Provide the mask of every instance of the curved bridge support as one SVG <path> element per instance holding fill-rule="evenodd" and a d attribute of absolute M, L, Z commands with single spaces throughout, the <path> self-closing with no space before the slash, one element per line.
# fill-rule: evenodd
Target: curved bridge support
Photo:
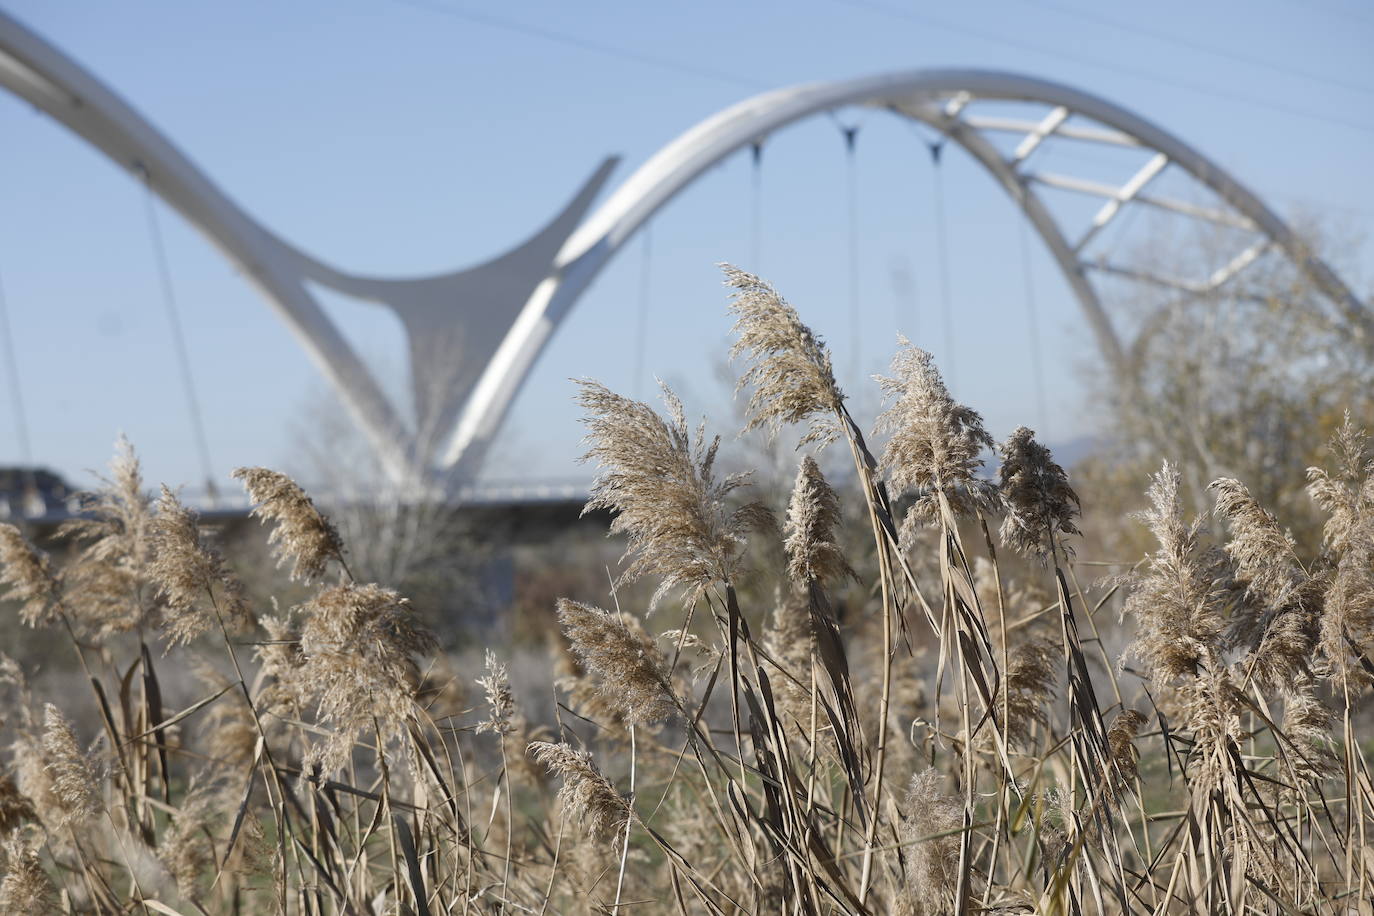
<path fill-rule="evenodd" d="M 616 158 L 605 159 L 573 199 L 544 229 L 504 255 L 466 270 L 416 279 L 387 279 L 358 276 L 334 269 L 281 240 L 241 209 L 150 123 L 78 64 L 0 10 L 0 84 L 67 126 L 157 193 L 226 255 L 269 302 L 334 388 L 369 441 L 390 478 L 408 487 L 429 487 L 449 482 L 434 458 L 488 361 L 538 284 L 548 275 L 554 256 L 574 230 L 615 167 Z M 409 343 L 413 409 L 399 411 L 310 291 L 310 281 L 389 308 L 402 320 Z"/>
<path fill-rule="evenodd" d="M 240 266 L 293 330 L 352 412 L 393 478 L 420 486 L 454 486 L 473 479 L 514 399 L 550 337 L 594 278 L 647 220 L 713 164 L 797 121 L 845 106 L 871 106 L 924 123 L 959 145 L 1015 200 L 1061 268 L 1107 361 L 1129 372 L 1128 350 L 1101 303 L 1099 276 L 1128 277 L 1194 294 L 1221 289 L 1270 249 L 1283 253 L 1321 290 L 1352 335 L 1374 337 L 1370 311 L 1253 193 L 1196 150 L 1150 122 L 1095 96 L 1059 84 L 1008 73 L 953 69 L 921 70 L 782 89 L 748 99 L 699 123 L 651 157 L 584 221 L 583 217 L 616 162 L 607 159 L 559 216 L 523 245 L 486 264 L 460 272 L 407 280 L 367 278 L 335 270 L 282 241 L 242 211 L 151 125 L 77 64 L 0 11 L 0 83 L 56 118 L 142 179 Z M 1252 241 L 1223 267 L 1203 278 L 1150 277 L 1093 252 L 1102 230 L 1132 207 L 1150 207 L 1243 231 Z M 400 317 L 410 340 L 414 417 L 406 422 L 309 292 L 307 280 L 389 307 Z M 1111 184 L 1033 170 L 1034 152 L 1050 139 L 1137 149 L 1148 158 L 1136 171 Z M 1045 186 L 1098 197 L 1103 204 L 1086 226 L 1069 226 L 1056 219 L 1038 191 Z M 1182 172 L 1221 203 L 1212 208 L 1151 192 L 1159 177 L 1170 169 Z M 1016 119 L 981 113 L 980 102 L 1020 103 L 1036 116 Z M 1009 132 L 1020 138 L 1011 155 L 1004 155 L 991 137 Z"/>

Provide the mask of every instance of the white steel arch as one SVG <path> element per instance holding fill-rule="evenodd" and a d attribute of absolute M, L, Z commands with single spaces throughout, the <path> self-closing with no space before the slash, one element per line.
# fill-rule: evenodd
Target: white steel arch
<path fill-rule="evenodd" d="M 927 124 L 955 141 L 983 166 L 1014 199 L 1045 242 L 1079 302 L 1106 360 L 1124 368 L 1128 358 L 1090 276 L 1095 271 L 1126 274 L 1126 269 L 1083 259 L 1088 242 L 1128 204 L 1148 205 L 1207 220 L 1254 230 L 1289 256 L 1331 301 L 1354 334 L 1369 337 L 1374 329 L 1368 309 L 1324 262 L 1252 192 L 1197 150 L 1153 124 L 1110 102 L 1064 85 L 1017 74 L 984 70 L 926 69 L 787 88 L 754 96 L 701 122 L 664 147 L 631 176 L 578 229 L 560 251 L 550 276 L 538 287 L 485 372 L 443 457 L 450 464 L 478 461 L 541 350 L 556 327 L 602 267 L 652 215 L 715 163 L 799 120 L 849 105 L 882 108 Z M 1156 151 L 1144 168 L 1117 187 L 1028 171 L 1026 166 L 1033 151 L 1053 134 L 1081 141 Z M 1104 197 L 1104 205 L 1085 232 L 1072 242 L 1035 190 L 1040 183 Z M 1224 200 L 1228 210 L 1210 211 L 1185 201 L 1144 195 L 1145 187 L 1172 163 Z M 970 109 L 975 102 L 987 100 L 1037 103 L 1049 109 L 1039 121 L 976 116 Z M 1167 278 L 1140 277 L 1199 293 L 1228 282 L 1256 258 L 1262 247 L 1242 251 L 1227 269 L 1199 284 Z M 1011 157 L 1003 156 L 986 134 L 1005 131 L 1024 135 Z"/>
<path fill-rule="evenodd" d="M 269 302 L 334 389 L 369 440 L 383 468 L 398 483 L 419 486 L 435 483 L 434 456 L 485 366 L 557 253 L 619 161 L 608 157 L 563 210 L 527 241 L 494 259 L 465 270 L 419 278 L 372 278 L 339 271 L 285 242 L 246 213 L 150 123 L 84 68 L 0 9 L 0 84 L 64 124 L 151 188 L 226 255 Z M 392 309 L 405 327 L 410 351 L 413 419 L 408 423 L 320 305 L 309 284 L 316 283 Z"/>
<path fill-rule="evenodd" d="M 405 280 L 369 278 L 338 271 L 296 249 L 254 221 L 141 116 L 77 64 L 8 15 L 0 11 L 0 83 L 54 117 L 141 178 L 237 263 L 288 324 L 346 404 L 394 478 L 417 483 L 470 481 L 539 354 L 589 283 L 646 220 L 715 163 L 797 121 L 845 106 L 877 107 L 926 124 L 950 138 L 981 164 L 1019 205 L 1061 267 L 1107 360 L 1124 368 L 1126 351 L 1102 305 L 1093 277 L 1098 274 L 1134 275 L 1132 270 L 1088 257 L 1088 244 L 1127 207 L 1148 206 L 1248 230 L 1259 238 L 1213 275 L 1198 281 L 1138 275 L 1133 278 L 1199 293 L 1227 284 L 1269 247 L 1282 251 L 1324 292 L 1353 334 L 1371 337 L 1370 312 L 1323 262 L 1249 190 L 1189 145 L 1119 106 L 1064 85 L 1006 72 L 951 69 L 921 70 L 788 88 L 758 95 L 706 119 L 668 144 L 627 179 L 591 216 L 581 220 L 616 161 L 606 160 L 561 214 L 527 242 L 496 259 L 465 271 Z M 389 307 L 401 318 L 409 336 L 416 423 L 407 425 L 309 290 L 310 281 Z M 1152 151 L 1145 165 L 1117 185 L 1031 170 L 1033 152 L 1051 137 Z M 1072 237 L 1042 200 L 1038 187 L 1056 187 L 1104 199 L 1089 225 Z M 1220 210 L 1152 194 L 1148 187 L 1169 167 L 1180 168 L 1223 202 Z M 979 102 L 1027 102 L 1044 110 L 1030 120 L 983 115 Z M 990 136 L 1008 131 L 1022 136 L 1011 156 L 1002 154 Z"/>

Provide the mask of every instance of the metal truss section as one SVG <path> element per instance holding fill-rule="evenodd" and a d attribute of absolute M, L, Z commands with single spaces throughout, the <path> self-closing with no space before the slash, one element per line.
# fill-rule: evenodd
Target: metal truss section
<path fill-rule="evenodd" d="M 655 212 L 717 162 L 799 120 L 847 106 L 877 107 L 925 123 L 957 143 L 987 170 L 1020 207 L 1053 255 L 1082 309 L 1106 361 L 1123 368 L 1131 364 L 1091 277 L 1093 271 L 1110 272 L 1196 294 L 1211 291 L 1230 281 L 1269 248 L 1281 250 L 1324 292 L 1353 334 L 1368 335 L 1372 329 L 1368 310 L 1321 260 L 1248 189 L 1195 149 L 1149 122 L 1109 102 L 1067 86 L 1020 75 L 976 70 L 921 70 L 847 81 L 799 86 L 758 95 L 701 122 L 664 147 L 619 187 L 582 225 L 558 254 L 554 275 L 538 288 L 476 390 L 444 458 L 458 464 L 472 457 L 490 437 L 547 339 L 597 272 Z M 1258 234 L 1262 239 L 1211 276 L 1198 281 L 1151 277 L 1089 259 L 1084 249 L 1125 207 L 1139 204 Z M 1026 170 L 1034 153 L 1052 138 L 1153 152 L 1145 166 L 1116 185 Z M 1060 187 L 1106 198 L 1105 203 L 1074 244 L 1036 191 L 1036 185 Z M 1181 169 L 1222 204 L 1214 208 L 1144 191 L 1170 166 Z M 1015 102 L 1047 109 L 1038 120 L 979 114 L 981 102 Z M 989 135 L 1009 132 L 1022 135 L 1012 155 L 1003 157 Z"/>
<path fill-rule="evenodd" d="M 1268 251 L 1281 252 L 1321 290 L 1352 335 L 1374 332 L 1367 307 L 1273 212 L 1225 170 L 1179 139 L 1119 106 L 1071 87 L 1022 75 L 982 70 L 928 69 L 792 87 L 757 95 L 706 119 L 660 149 L 593 211 L 585 216 L 615 162 L 608 159 L 548 227 L 505 255 L 468 270 L 411 280 L 374 279 L 339 271 L 289 245 L 249 217 L 143 118 L 82 68 L 12 18 L 0 11 L 0 83 L 73 130 L 152 187 L 242 269 L 290 327 L 346 403 L 393 477 L 458 493 L 475 478 L 488 448 L 540 353 L 592 280 L 650 217 L 719 161 L 801 120 L 849 106 L 875 107 L 925 124 L 961 147 L 1002 187 L 1036 229 L 1077 299 L 1105 360 L 1127 372 L 1133 363 L 1104 307 L 1094 277 L 1109 274 L 1197 295 L 1221 289 Z M 1256 235 L 1252 242 L 1209 276 L 1195 279 L 1161 276 L 1115 264 L 1105 253 L 1089 253 L 1125 210 L 1141 205 Z M 309 292 L 311 281 L 390 308 L 401 318 L 410 340 L 414 419 L 408 424 Z M 1146 163 L 1114 183 L 1030 168 L 1046 146 L 1060 141 L 1140 151 Z M 1095 196 L 1105 201 L 1086 225 L 1063 225 L 1041 197 L 1042 188 Z M 1182 172 L 1217 202 L 1207 206 L 1149 190 L 1167 172 Z M 984 108 L 1004 109 L 1009 104 L 1032 111 L 1030 117 L 1007 117 Z M 1010 133 L 1016 141 L 1009 155 L 994 141 Z"/>

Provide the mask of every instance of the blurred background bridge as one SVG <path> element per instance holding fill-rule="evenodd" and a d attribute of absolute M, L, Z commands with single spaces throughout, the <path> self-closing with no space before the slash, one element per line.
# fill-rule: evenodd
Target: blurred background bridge
<path fill-rule="evenodd" d="M 175 278 L 183 272 L 167 242 L 161 206 L 168 205 L 226 255 L 291 328 L 370 446 L 369 458 L 405 499 L 428 493 L 477 506 L 574 503 L 586 487 L 548 473 L 523 473 L 514 484 L 480 472 L 500 428 L 543 350 L 598 274 L 635 237 L 640 238 L 639 289 L 621 309 L 623 327 L 608 332 L 605 351 L 634 366 L 634 391 L 646 375 L 647 322 L 662 258 L 655 253 L 646 227 L 663 206 L 727 162 L 743 161 L 748 178 L 746 267 L 760 263 L 768 214 L 761 189 L 781 131 L 812 118 L 830 124 L 844 159 L 827 179 L 844 197 L 838 251 L 830 260 L 847 285 L 838 308 L 849 338 L 839 348 L 851 383 L 867 370 L 863 348 L 874 318 L 863 291 L 869 234 L 860 219 L 860 139 L 879 133 L 876 119 L 891 119 L 905 128 L 906 169 L 930 168 L 934 181 L 923 197 L 931 263 L 928 311 L 938 312 L 939 330 L 921 335 L 911 272 L 893 268 L 893 294 L 900 299 L 897 326 L 937 353 L 952 382 L 976 385 L 958 373 L 960 315 L 974 312 L 951 291 L 965 282 L 950 254 L 949 212 L 964 209 L 943 176 L 954 152 L 983 172 L 1024 218 L 1016 273 L 1023 330 L 1003 319 L 1001 334 L 1020 340 L 1028 357 L 1018 407 L 1049 423 L 1049 371 L 1064 354 L 1045 352 L 1034 273 L 1043 264 L 1059 272 L 1058 296 L 1075 306 L 1101 361 L 1117 374 L 1132 374 L 1162 315 L 1181 299 L 1246 294 L 1245 277 L 1285 260 L 1322 292 L 1332 320 L 1353 337 L 1370 336 L 1365 305 L 1281 218 L 1216 161 L 1147 118 L 1070 85 L 997 71 L 945 68 L 808 84 L 765 93 L 720 110 L 663 147 L 597 206 L 615 160 L 605 160 L 559 214 L 526 242 L 471 269 L 400 281 L 334 269 L 266 229 L 133 106 L 59 47 L 8 14 L 0 13 L 0 83 L 84 138 L 132 176 L 145 194 L 146 227 L 171 342 L 161 353 L 185 404 L 183 418 L 166 412 L 200 465 L 206 510 L 242 511 L 215 481 L 218 415 L 203 395 L 223 404 L 225 385 L 205 381 L 195 324 L 186 321 Z M 401 366 L 379 367 L 331 309 L 337 293 L 384 307 L 402 331 Z M 30 347 L 8 301 L 4 332 L 18 457 L 34 466 L 31 393 L 16 356 Z M 1176 232 L 1208 233 L 1216 249 L 1185 269 L 1140 259 L 1141 240 L 1158 231 L 1162 219 Z M 60 484 L 35 478 L 7 502 L 12 513 L 57 518 L 70 506 Z M 1124 316 L 1114 304 L 1138 297 L 1137 286 L 1154 290 L 1161 298 Z M 985 316 L 973 337 L 992 337 Z M 1028 245 L 1024 227 L 1033 229 L 1041 245 Z M 517 185 L 515 174 L 496 183 Z"/>

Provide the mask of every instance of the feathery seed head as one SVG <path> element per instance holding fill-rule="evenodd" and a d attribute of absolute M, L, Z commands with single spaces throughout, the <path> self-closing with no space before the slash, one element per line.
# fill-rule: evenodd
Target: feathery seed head
<path fill-rule="evenodd" d="M 915 347 L 904 337 L 899 337 L 899 348 L 891 364 L 892 376 L 878 379 L 885 396 L 893 402 L 878 418 L 877 432 L 891 434 L 880 463 L 897 491 L 912 491 L 917 495 L 908 519 L 932 521 L 939 517 L 939 495 L 943 494 L 955 514 L 968 514 L 992 502 L 995 492 L 988 482 L 975 478 L 975 473 L 983 464 L 980 453 L 994 444 L 977 412 L 955 401 L 950 395 L 929 353 Z"/>
<path fill-rule="evenodd" d="M 1225 546 L 1240 575 L 1248 581 L 1248 591 L 1268 609 L 1276 611 L 1285 607 L 1299 597 L 1298 593 L 1308 578 L 1297 557 L 1291 535 L 1281 529 L 1275 517 L 1258 503 L 1240 481 L 1230 478 L 1220 478 L 1208 486 L 1216 492 L 1216 513 L 1229 521 L 1231 538 Z"/>
<path fill-rule="evenodd" d="M 629 614 L 611 612 L 566 599 L 560 599 L 557 606 L 558 618 L 576 656 L 588 672 L 598 677 L 602 698 L 627 722 L 633 724 L 650 724 L 667 719 L 677 711 L 678 705 L 669 685 L 666 660 L 638 620 Z"/>
<path fill-rule="evenodd" d="M 1230 521 L 1231 537 L 1224 547 L 1245 587 L 1245 598 L 1256 605 L 1238 617 L 1235 629 L 1239 638 L 1249 638 L 1251 652 L 1245 666 L 1261 684 L 1273 688 L 1289 686 L 1309 669 L 1318 635 L 1321 584 L 1309 577 L 1296 554 L 1291 536 L 1280 528 L 1274 516 L 1258 504 L 1242 483 L 1225 477 L 1209 485 L 1217 493 L 1216 512 Z"/>
<path fill-rule="evenodd" d="M 1148 493 L 1151 505 L 1141 516 L 1159 542 L 1159 549 L 1148 557 L 1142 570 L 1129 578 L 1133 588 L 1123 606 L 1122 615 L 1136 618 L 1136 636 L 1130 651 L 1141 660 L 1158 685 L 1166 684 L 1178 676 L 1196 676 L 1202 666 L 1212 669 L 1220 667 L 1226 623 L 1225 603 L 1229 574 L 1225 566 L 1200 547 L 1201 520 L 1185 523 L 1178 493 L 1180 478 L 1177 467 L 1166 462 L 1153 478 Z"/>
<path fill-rule="evenodd" d="M 1030 747 L 1035 723 L 1047 727 L 1049 703 L 1058 676 L 1057 653 L 1054 646 L 1046 640 L 1034 640 L 1020 644 L 1011 652 L 1006 673 L 993 706 L 994 713 L 1000 717 L 1003 713 L 1005 701 L 1008 721 L 1008 736 L 1012 742 L 1024 748 Z"/>
<path fill-rule="evenodd" d="M 209 756 L 218 764 L 234 769 L 245 767 L 252 761 L 259 736 L 252 710 L 239 696 L 212 705 L 206 712 L 203 734 L 208 741 Z M 202 659 L 194 659 L 192 663 L 195 676 L 206 688 L 218 692 L 234 687 L 235 683 Z"/>
<path fill-rule="evenodd" d="M 596 460 L 600 469 L 584 511 L 607 509 L 616 514 L 609 531 L 628 534 L 627 557 L 633 557 L 621 579 L 629 582 L 651 572 L 663 578 L 650 603 L 650 610 L 672 589 L 681 589 L 687 601 L 695 601 L 712 583 L 731 582 L 737 570 L 747 531 L 771 524 L 773 518 L 761 504 L 751 503 L 732 511 L 726 508 L 727 497 L 747 483 L 749 474 L 733 474 L 717 482 L 712 471 L 720 439 L 706 440 L 703 427 L 691 434 L 680 402 L 666 386 L 662 387 L 669 418 L 663 418 L 648 405 L 617 395 L 596 381 L 580 380 L 577 401 L 587 412 L 589 450 L 582 460 Z"/>
<path fill-rule="evenodd" d="M 95 769 L 88 755 L 81 751 L 69 720 L 53 704 L 45 704 L 42 746 L 47 761 L 46 768 L 50 775 L 52 796 L 61 810 L 62 825 L 83 823 L 94 818 L 101 809 L 101 801 L 96 794 L 97 779 Z"/>
<path fill-rule="evenodd" d="M 959 886 L 960 830 L 964 824 L 964 810 L 960 800 L 941 791 L 942 776 L 932 767 L 912 776 L 905 800 L 906 813 L 901 828 L 901 838 L 905 846 L 907 876 L 911 893 L 924 912 L 952 911 Z"/>
<path fill-rule="evenodd" d="M 1108 754 L 1123 782 L 1132 782 L 1138 774 L 1138 765 L 1139 753 L 1134 744 L 1134 740 L 1146 721 L 1145 716 L 1133 709 L 1126 709 L 1116 716 L 1107 732 Z"/>
<path fill-rule="evenodd" d="M 535 741 L 528 746 L 529 753 L 552 774 L 564 780 L 557 797 L 567 813 L 580 821 L 592 837 L 607 843 L 615 843 L 629 826 L 633 813 L 629 803 L 599 770 L 588 751 L 575 749 L 566 743 L 554 743 Z"/>
<path fill-rule="evenodd" d="M 23 841 L 21 835 L 16 834 L 5 837 L 0 847 L 0 860 L 4 865 L 4 877 L 0 881 L 0 912 L 34 914 L 62 912 L 56 892 L 41 864 L 36 851 Z"/>
<path fill-rule="evenodd" d="M 333 729 L 333 735 L 316 754 L 328 773 L 346 766 L 356 735 L 381 727 L 381 741 L 401 736 L 414 714 L 414 699 L 420 677 L 413 656 L 433 650 L 433 636 L 415 620 L 408 601 L 395 592 L 376 585 L 345 584 L 322 591 L 303 607 L 304 619 L 300 635 L 301 669 L 296 683 L 318 706 L 321 722 Z"/>
<path fill-rule="evenodd" d="M 260 695 L 266 709 L 278 715 L 299 716 L 298 708 L 306 704 L 310 691 L 303 685 L 304 657 L 301 650 L 299 630 L 292 609 L 282 616 L 263 615 L 259 621 L 267 637 L 255 649 L 256 659 L 268 680 Z"/>
<path fill-rule="evenodd" d="M 198 880 L 208 872 L 213 874 L 216 861 L 216 852 L 211 843 L 207 827 L 215 812 L 222 787 L 213 783 L 193 780 L 188 792 L 159 841 L 157 851 L 159 861 L 182 895 L 189 897 L 196 894 Z"/>
<path fill-rule="evenodd" d="M 485 691 L 490 710 L 488 718 L 479 723 L 477 733 L 491 732 L 501 736 L 509 735 L 519 730 L 522 724 L 521 716 L 511 690 L 507 666 L 499 661 L 492 650 L 487 649 L 485 655 L 486 675 L 475 680 Z"/>
<path fill-rule="evenodd" d="M 1017 428 L 1001 447 L 1003 461 L 1000 470 L 1000 490 L 1006 513 L 1000 531 L 1002 540 L 1023 555 L 1045 557 L 1056 546 L 1063 548 L 1062 535 L 1080 533 L 1075 523 L 1080 507 L 1078 496 L 1069 484 L 1063 468 L 1053 461 L 1050 451 L 1035 439 L 1033 431 L 1022 425 Z"/>
<path fill-rule="evenodd" d="M 0 524 L 0 583 L 9 586 L 8 598 L 20 602 L 19 616 L 27 626 L 36 627 L 47 624 L 56 612 L 58 589 L 47 555 L 35 548 L 13 524 Z"/>
<path fill-rule="evenodd" d="M 1374 682 L 1365 660 L 1374 656 L 1374 542 L 1364 538 L 1352 539 L 1339 557 L 1333 577 L 1322 601 L 1319 637 L 1321 650 L 1333 681 L 1337 682 L 1337 689 L 1348 688 L 1360 690 Z"/>
<path fill-rule="evenodd" d="M 316 507 L 308 495 L 290 477 L 261 467 L 236 469 L 232 476 L 241 481 L 255 506 L 251 514 L 265 523 L 274 522 L 276 526 L 269 537 L 269 543 L 277 545 L 278 564 L 283 565 L 289 560 L 292 564 L 291 579 L 313 581 L 323 575 L 330 560 L 342 561 L 343 545 L 333 525 Z"/>
<path fill-rule="evenodd" d="M 734 333 L 739 335 L 730 352 L 731 359 L 743 356 L 751 363 L 738 382 L 736 392 L 752 386 L 745 432 L 766 424 L 774 435 L 782 425 L 810 421 L 810 426 L 801 443 L 818 442 L 822 447 L 835 439 L 840 432 L 838 416 L 845 400 L 834 379 L 830 353 L 824 343 L 801 321 L 796 311 L 768 284 L 756 276 L 727 264 L 721 265 L 728 285 L 734 288 L 730 309 L 735 318 Z"/>
<path fill-rule="evenodd" d="M 251 616 L 240 583 L 229 571 L 221 556 L 203 543 L 196 514 L 181 503 L 174 493 L 163 485 L 151 529 L 153 556 L 149 572 L 167 603 L 164 626 L 170 645 L 185 644 L 214 627 L 216 613 L 230 631 L 243 631 L 251 626 Z"/>
<path fill-rule="evenodd" d="M 84 545 L 77 557 L 63 572 L 64 602 L 80 622 L 99 639 L 143 628 L 155 620 L 159 610 L 155 599 L 155 589 L 149 586 L 151 503 L 143 488 L 140 464 L 130 443 L 122 435 L 117 441 L 108 479 L 103 477 L 100 491 L 82 495 L 83 516 L 61 523 L 56 536 Z"/>
<path fill-rule="evenodd" d="M 834 535 L 834 531 L 841 523 L 839 499 L 814 459 L 808 454 L 801 462 L 787 512 L 785 549 L 788 559 L 788 572 L 794 583 L 803 587 L 810 582 L 823 583 L 854 575 Z"/>
<path fill-rule="evenodd" d="M 1285 706 L 1281 729 L 1295 753 L 1294 769 L 1301 778 L 1312 780 L 1337 772 L 1340 768 L 1338 759 L 1332 750 L 1332 727 L 1334 715 L 1317 694 L 1315 683 L 1309 678 L 1302 678 L 1292 690 L 1285 691 Z"/>
<path fill-rule="evenodd" d="M 1309 497 L 1329 515 L 1324 528 L 1324 540 L 1333 551 L 1345 550 L 1355 532 L 1365 531 L 1364 537 L 1368 538 L 1369 514 L 1374 501 L 1374 460 L 1371 456 L 1365 429 L 1357 428 L 1347 410 L 1342 424 L 1327 446 L 1335 467 L 1335 471 L 1314 467 L 1307 468 Z"/>

